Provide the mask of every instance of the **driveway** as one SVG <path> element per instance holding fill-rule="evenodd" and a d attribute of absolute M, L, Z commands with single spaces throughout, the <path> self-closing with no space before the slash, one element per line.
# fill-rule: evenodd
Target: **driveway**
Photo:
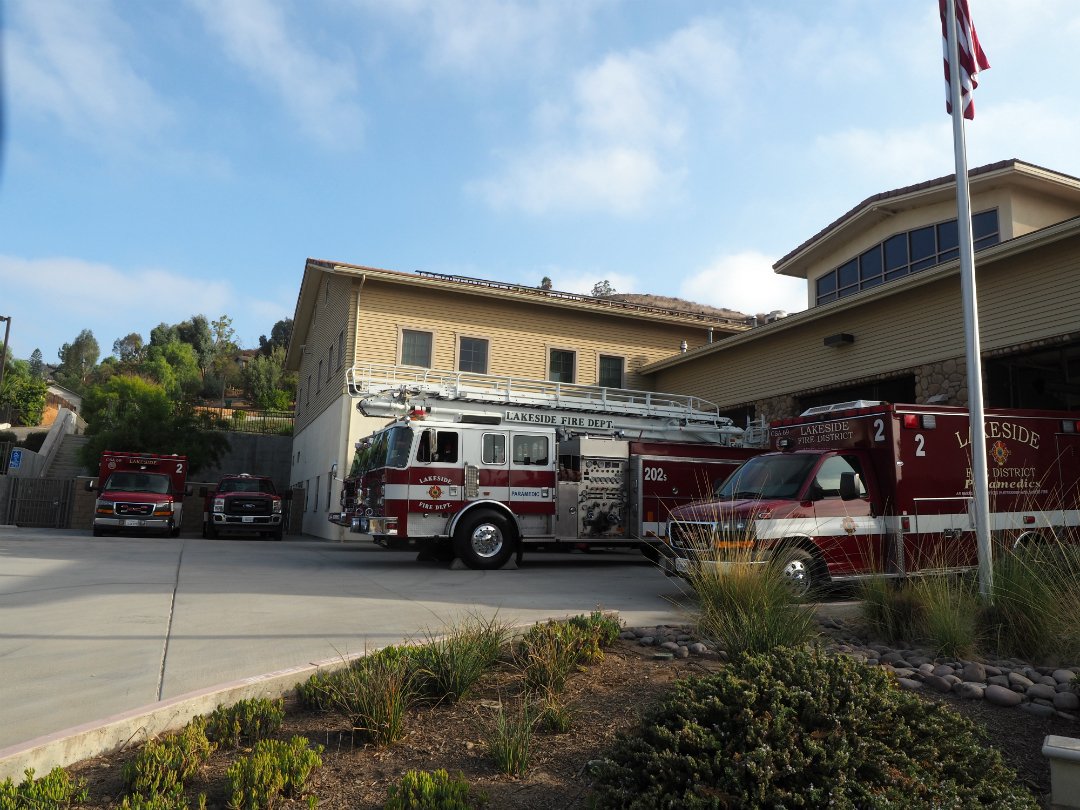
<path fill-rule="evenodd" d="M 628 626 L 687 622 L 681 589 L 635 552 L 583 554 L 527 554 L 520 570 L 481 572 L 416 562 L 414 553 L 384 551 L 369 543 L 335 544 L 313 539 L 273 541 L 139 538 L 91 538 L 87 532 L 0 528 L 0 681 L 5 687 L 0 707 L 0 748 L 228 681 L 333 658 L 395 643 L 474 613 L 517 625 L 601 609 L 618 611 Z"/>

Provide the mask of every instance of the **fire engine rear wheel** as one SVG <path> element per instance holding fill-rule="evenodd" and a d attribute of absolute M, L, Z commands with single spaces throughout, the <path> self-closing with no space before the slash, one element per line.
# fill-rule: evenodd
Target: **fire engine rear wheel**
<path fill-rule="evenodd" d="M 454 536 L 454 547 L 457 555 L 465 565 L 472 569 L 489 570 L 500 568 L 509 560 L 515 550 L 516 541 L 512 527 L 506 518 L 494 512 L 483 511 L 466 517 L 458 526 Z"/>

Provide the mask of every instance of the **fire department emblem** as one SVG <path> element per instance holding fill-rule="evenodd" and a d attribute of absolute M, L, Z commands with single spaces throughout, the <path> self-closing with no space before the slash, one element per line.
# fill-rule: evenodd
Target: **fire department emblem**
<path fill-rule="evenodd" d="M 1003 466 L 1011 453 L 1005 444 L 1000 440 L 995 442 L 991 448 L 991 455 L 995 461 L 999 466 Z"/>
<path fill-rule="evenodd" d="M 844 532 L 850 535 L 855 533 L 856 529 L 856 525 L 855 521 L 852 517 L 848 516 L 842 519 L 841 526 Z"/>
<path fill-rule="evenodd" d="M 429 488 L 428 493 L 429 497 L 433 500 L 437 500 L 441 497 L 442 493 L 441 489 L 438 485 L 434 485 Z"/>

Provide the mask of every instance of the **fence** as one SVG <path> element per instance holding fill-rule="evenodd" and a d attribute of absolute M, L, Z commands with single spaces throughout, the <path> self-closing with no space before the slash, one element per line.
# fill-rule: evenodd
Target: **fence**
<path fill-rule="evenodd" d="M 294 427 L 294 417 L 291 411 L 263 411 L 234 409 L 229 407 L 199 406 L 195 410 L 211 421 L 214 429 L 239 432 L 276 435 L 291 435 Z"/>

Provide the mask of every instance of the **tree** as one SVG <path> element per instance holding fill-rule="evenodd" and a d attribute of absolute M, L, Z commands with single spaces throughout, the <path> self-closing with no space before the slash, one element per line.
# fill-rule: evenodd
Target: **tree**
<path fill-rule="evenodd" d="M 608 297 L 615 294 L 616 292 L 615 288 L 611 285 L 609 281 L 605 279 L 594 284 L 590 294 L 594 297 Z"/>
<path fill-rule="evenodd" d="M 197 357 L 199 370 L 204 373 L 209 369 L 215 353 L 214 336 L 207 318 L 200 314 L 175 326 L 177 337 L 180 341 L 191 345 Z"/>
<path fill-rule="evenodd" d="M 260 335 L 259 342 L 260 353 L 269 357 L 277 347 L 281 347 L 287 351 L 293 330 L 293 322 L 291 318 L 286 318 L 275 323 L 272 328 L 269 340 L 268 341 L 265 335 Z"/>
<path fill-rule="evenodd" d="M 32 377 L 40 380 L 44 380 L 46 375 L 46 371 L 41 350 L 36 347 L 30 356 L 29 365 L 29 370 Z"/>
<path fill-rule="evenodd" d="M 14 424 L 32 426 L 39 425 L 46 402 L 47 386 L 44 380 L 32 376 L 30 363 L 25 360 L 9 360 L 0 390 L 0 421 L 9 421 Z"/>
<path fill-rule="evenodd" d="M 542 279 L 539 289 L 547 291 L 552 289 L 552 281 L 550 277 L 544 276 Z"/>
<path fill-rule="evenodd" d="M 221 395 L 223 399 L 226 386 L 236 379 L 238 371 L 235 358 L 239 348 L 235 340 L 235 331 L 232 327 L 232 319 L 223 313 L 218 319 L 212 322 L 211 327 L 214 351 L 211 365 L 211 369 L 215 378 L 215 382 L 221 386 Z M 208 386 L 204 385 L 203 390 L 205 395 Z"/>
<path fill-rule="evenodd" d="M 112 347 L 113 354 L 124 364 L 133 364 L 141 360 L 144 350 L 144 345 L 143 340 L 140 334 L 133 332 L 124 337 L 115 340 Z"/>
<path fill-rule="evenodd" d="M 163 345 L 172 341 L 179 339 L 178 331 L 177 327 L 162 322 L 151 330 L 150 335 L 150 345 Z"/>
<path fill-rule="evenodd" d="M 277 345 L 269 356 L 259 354 L 243 368 L 242 381 L 246 395 L 260 410 L 287 410 L 291 403 L 291 397 L 286 388 L 284 365 L 285 355 L 285 348 Z"/>
<path fill-rule="evenodd" d="M 60 384 L 73 390 L 81 392 L 85 389 L 85 383 L 90 372 L 96 364 L 100 354 L 99 344 L 90 329 L 83 329 L 72 343 L 64 343 L 58 353 L 60 364 L 54 376 Z"/>
<path fill-rule="evenodd" d="M 217 463 L 230 445 L 224 435 L 214 429 L 206 417 L 196 412 L 189 403 L 174 403 L 162 385 L 135 375 L 116 375 L 102 385 L 91 387 L 84 400 L 83 415 L 87 422 L 88 443 L 80 450 L 82 460 L 89 470 L 93 468 L 104 450 L 120 450 L 184 455 L 188 458 L 190 471 L 194 472 Z"/>
<path fill-rule="evenodd" d="M 160 383 L 174 401 L 191 400 L 197 395 L 202 385 L 203 379 L 195 349 L 191 344 L 175 339 L 166 344 L 150 346 L 147 350 L 145 359 L 138 367 L 138 372 Z"/>

